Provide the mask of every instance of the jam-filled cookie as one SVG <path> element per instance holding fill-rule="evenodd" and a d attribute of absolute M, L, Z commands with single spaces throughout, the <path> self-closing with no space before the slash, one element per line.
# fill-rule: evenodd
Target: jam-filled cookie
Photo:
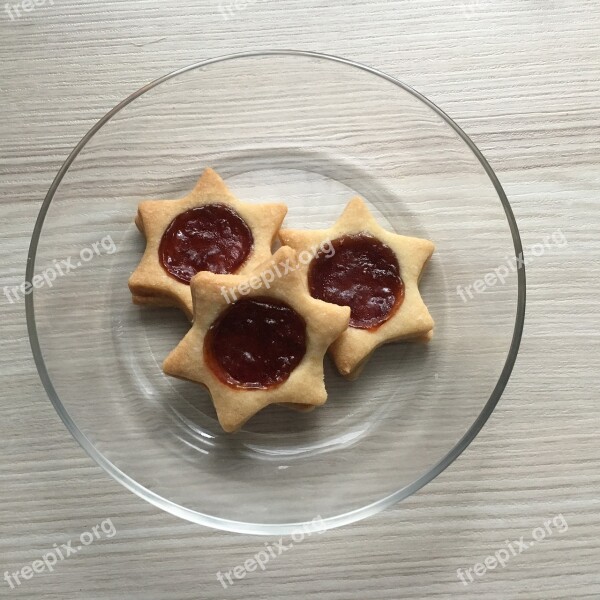
<path fill-rule="evenodd" d="M 426 340 L 430 338 L 434 323 L 420 295 L 418 284 L 424 267 L 434 251 L 434 244 L 427 240 L 402 236 L 387 231 L 379 226 L 362 199 L 358 197 L 350 201 L 340 218 L 330 229 L 317 231 L 283 230 L 279 233 L 282 243 L 294 248 L 300 256 L 315 256 L 310 260 L 300 260 L 304 264 L 302 271 L 311 295 L 326 302 L 351 308 L 350 325 L 331 346 L 331 353 L 338 370 L 350 379 L 355 378 L 370 355 L 376 348 L 388 342 L 413 339 Z M 324 244 L 328 246 L 329 252 L 322 252 Z"/>
<path fill-rule="evenodd" d="M 247 275 L 225 276 L 202 271 L 191 280 L 193 303 L 193 324 L 191 330 L 166 359 L 163 366 L 166 374 L 204 384 L 210 392 L 221 425 L 226 432 L 235 431 L 260 410 L 273 403 L 318 406 L 325 403 L 327 395 L 324 383 L 323 360 L 329 346 L 348 326 L 351 310 L 313 298 L 308 292 L 304 275 L 299 267 L 295 251 L 288 247 L 281 247 L 271 258 Z"/>
<path fill-rule="evenodd" d="M 191 319 L 193 309 L 189 282 L 198 272 L 206 271 L 218 274 L 246 274 L 270 256 L 273 241 L 287 211 L 285 204 L 268 204 L 256 205 L 244 203 L 234 197 L 218 174 L 211 169 L 206 169 L 191 193 L 179 200 L 152 200 L 140 202 L 135 222 L 146 239 L 146 249 L 139 265 L 128 280 L 134 303 L 156 306 L 179 306 Z"/>

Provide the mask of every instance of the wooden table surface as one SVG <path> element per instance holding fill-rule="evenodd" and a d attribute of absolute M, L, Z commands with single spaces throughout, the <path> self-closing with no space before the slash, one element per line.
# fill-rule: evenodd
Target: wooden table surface
<path fill-rule="evenodd" d="M 364 521 L 311 538 L 225 589 L 215 576 L 245 562 L 262 548 L 266 539 L 209 530 L 157 510 L 113 481 L 72 439 L 45 395 L 31 357 L 22 302 L 9 302 L 2 293 L 0 460 L 0 598 L 158 599 L 301 598 L 311 595 L 324 600 L 426 598 L 541 599 L 600 598 L 600 403 L 598 399 L 600 338 L 598 205 L 600 193 L 600 5 L 594 0 L 416 0 L 412 1 L 374 0 L 208 0 L 169 2 L 162 0 L 10 0 L 0 11 L 0 157 L 2 286 L 14 286 L 23 281 L 28 244 L 41 201 L 63 159 L 93 123 L 120 100 L 150 80 L 192 62 L 241 50 L 288 47 L 332 53 L 369 64 L 408 82 L 443 108 L 470 134 L 498 173 L 514 210 L 526 247 L 561 228 L 568 242 L 560 251 L 537 258 L 528 268 L 528 311 L 523 343 L 513 376 L 495 413 L 472 445 L 450 468 L 412 498 Z M 101 538 L 48 570 L 36 562 L 43 554 L 102 523 Z M 541 536 L 546 539 L 524 549 L 515 542 Z"/>

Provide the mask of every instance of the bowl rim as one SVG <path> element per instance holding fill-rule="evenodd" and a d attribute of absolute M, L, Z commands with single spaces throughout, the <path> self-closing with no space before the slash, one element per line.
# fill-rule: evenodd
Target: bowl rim
<path fill-rule="evenodd" d="M 361 520 L 379 512 L 412 495 L 436 477 L 458 458 L 478 434 L 494 410 L 510 378 L 518 353 L 523 332 L 526 302 L 526 274 L 523 262 L 523 247 L 514 214 L 499 179 L 479 149 L 470 138 L 444 111 L 418 91 L 399 80 L 377 69 L 352 60 L 333 55 L 313 51 L 286 49 L 268 49 L 247 51 L 224 55 L 194 63 L 171 72 L 143 86 L 123 100 L 96 122 L 72 150 L 58 171 L 44 199 L 34 227 L 28 253 L 25 280 L 30 283 L 34 275 L 36 253 L 45 218 L 55 193 L 68 169 L 88 142 L 111 118 L 144 93 L 177 76 L 202 67 L 231 60 L 264 56 L 290 56 L 315 58 L 339 63 L 365 71 L 390 82 L 417 98 L 442 118 L 467 145 L 481 164 L 492 183 L 503 206 L 513 240 L 515 255 L 519 265 L 518 274 L 517 307 L 513 334 L 508 353 L 497 383 L 482 410 L 468 430 L 447 454 L 416 480 L 387 496 L 363 507 L 343 514 L 322 519 L 318 526 L 324 530 L 335 528 Z M 91 458 L 119 483 L 148 502 L 169 513 L 195 523 L 230 532 L 259 535 L 288 535 L 315 525 L 311 521 L 273 524 L 248 522 L 225 519 L 189 509 L 163 497 L 140 484 L 113 464 L 97 449 L 71 418 L 55 390 L 45 365 L 37 333 L 34 305 L 34 287 L 31 294 L 25 296 L 25 308 L 28 334 L 34 359 L 41 381 L 52 404 L 69 431 Z"/>

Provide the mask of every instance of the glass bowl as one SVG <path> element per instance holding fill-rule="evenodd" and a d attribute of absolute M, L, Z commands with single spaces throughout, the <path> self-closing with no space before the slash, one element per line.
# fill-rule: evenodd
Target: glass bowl
<path fill-rule="evenodd" d="M 525 272 L 519 266 L 522 249 L 515 220 L 498 179 L 476 146 L 448 116 L 416 91 L 382 72 L 341 58 L 309 52 L 256 51 L 200 62 L 163 77 L 131 95 L 102 118 L 72 151 L 51 186 L 34 229 L 27 266 L 26 311 L 33 354 L 46 391 L 68 429 L 92 458 L 120 483 L 154 505 L 190 521 L 225 530 L 257 534 L 284 535 L 316 520 L 324 529 L 363 519 L 414 493 L 448 466 L 478 433 L 498 401 L 515 362 L 524 320 Z M 133 306 L 126 281 L 143 253 L 144 241 L 134 225 L 137 203 L 143 199 L 179 198 L 187 193 L 207 165 L 220 172 L 239 199 L 251 202 L 285 201 L 289 207 L 287 228 L 328 228 L 354 194 L 363 196 L 381 223 L 401 234 L 431 239 L 437 248 L 421 282 L 422 294 L 437 324 L 430 344 L 394 344 L 379 348 L 357 381 L 344 380 L 326 359 L 327 404 L 311 413 L 298 413 L 277 405 L 263 411 L 234 436 L 220 429 L 209 397 L 201 386 L 167 377 L 160 363 L 190 327 L 178 310 Z"/>

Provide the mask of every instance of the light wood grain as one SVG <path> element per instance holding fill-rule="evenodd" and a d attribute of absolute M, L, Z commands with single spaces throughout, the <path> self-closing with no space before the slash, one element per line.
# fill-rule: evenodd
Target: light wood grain
<path fill-rule="evenodd" d="M 3 377 L 0 428 L 0 575 L 32 562 L 55 543 L 63 543 L 110 516 L 118 532 L 112 539 L 99 541 L 59 564 L 54 573 L 39 574 L 12 591 L 0 578 L 0 597 L 111 599 L 303 598 L 312 595 L 324 600 L 424 598 L 547 599 L 600 597 L 600 446 L 597 433 L 600 414 L 598 399 L 600 341 L 598 207 L 600 188 L 600 9 L 594 0 L 370 1 L 258 0 L 224 20 L 217 0 L 200 2 L 55 0 L 13 21 L 0 13 L 0 91 L 3 101 L 0 125 L 1 259 L 2 285 L 17 285 L 23 279 L 28 243 L 40 203 L 61 162 L 89 127 L 118 101 L 148 81 L 174 69 L 205 58 L 253 48 L 293 47 L 328 52 L 371 64 L 411 84 L 441 106 L 473 137 L 499 174 L 517 217 L 525 245 L 534 243 L 560 227 L 570 243 L 558 254 L 542 256 L 529 267 L 529 307 L 524 340 L 514 374 L 499 406 L 482 433 L 458 461 L 422 491 L 400 505 L 360 523 L 310 538 L 225 591 L 218 583 L 215 572 L 229 570 L 256 553 L 266 540 L 203 529 L 161 512 L 126 491 L 94 464 L 71 438 L 45 396 L 30 355 L 22 303 L 2 302 L 3 345 L 0 366 Z M 570 526 L 468 586 L 461 585 L 455 570 L 469 567 L 560 513 Z"/>

